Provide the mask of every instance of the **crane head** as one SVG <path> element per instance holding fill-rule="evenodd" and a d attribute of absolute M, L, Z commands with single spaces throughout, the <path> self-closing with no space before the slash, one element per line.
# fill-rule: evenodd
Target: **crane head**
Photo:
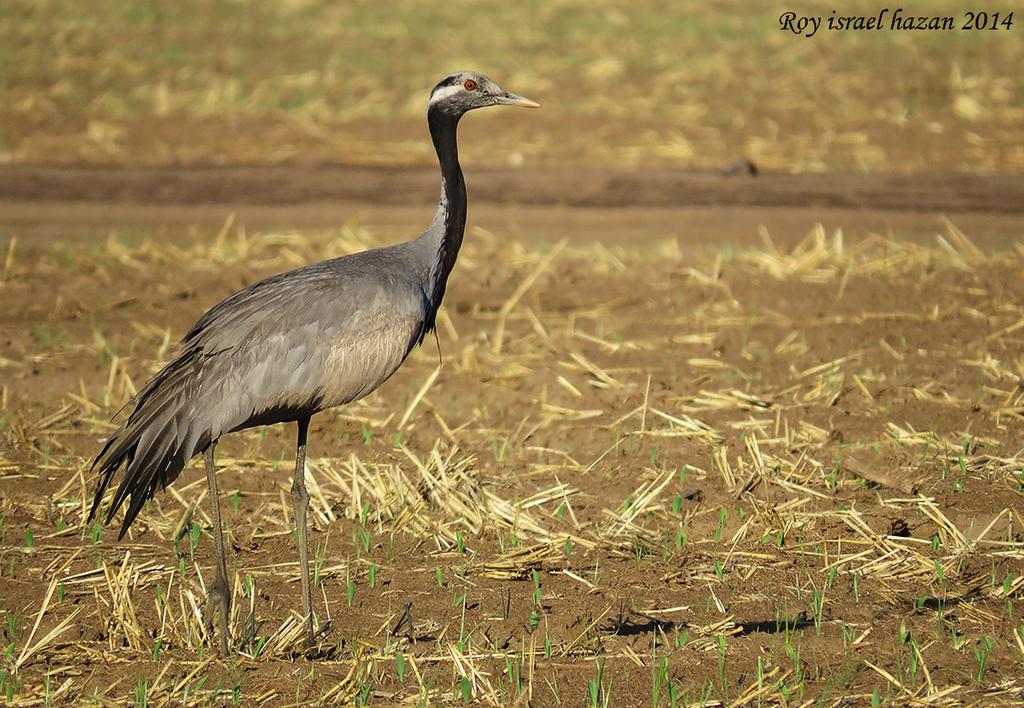
<path fill-rule="evenodd" d="M 440 108 L 448 112 L 459 115 L 473 109 L 499 105 L 506 105 L 533 108 L 540 108 L 540 103 L 505 90 L 483 74 L 469 71 L 460 71 L 448 75 L 437 84 L 432 91 L 429 104 L 430 108 Z"/>

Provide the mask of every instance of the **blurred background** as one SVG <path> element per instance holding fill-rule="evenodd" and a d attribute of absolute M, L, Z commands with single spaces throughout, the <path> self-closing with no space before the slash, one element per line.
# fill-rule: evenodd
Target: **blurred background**
<path fill-rule="evenodd" d="M 719 169 L 744 155 L 764 169 L 788 172 L 881 173 L 1020 173 L 1024 164 L 1021 15 L 1010 29 L 962 31 L 963 2 L 917 2 L 913 12 L 955 16 L 956 31 L 828 32 L 823 28 L 810 39 L 778 30 L 783 10 L 829 16 L 833 3 L 801 1 L 799 7 L 765 0 L 702 2 L 528 0 L 524 2 L 469 1 L 216 0 L 5 0 L 0 9 L 0 162 L 11 163 L 217 164 L 320 163 L 429 165 L 434 159 L 422 120 L 428 91 L 444 73 L 463 68 L 482 70 L 507 88 L 544 102 L 545 110 L 528 122 L 501 110 L 466 124 L 465 161 L 506 166 L 552 163 L 604 166 L 660 165 Z M 883 5 L 874 1 L 845 3 L 844 14 L 876 14 Z"/>

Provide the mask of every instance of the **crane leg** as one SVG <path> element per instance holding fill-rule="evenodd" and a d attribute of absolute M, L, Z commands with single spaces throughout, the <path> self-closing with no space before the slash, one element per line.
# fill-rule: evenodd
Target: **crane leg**
<path fill-rule="evenodd" d="M 214 452 L 216 443 L 212 443 L 205 452 L 204 456 L 214 528 L 214 535 L 218 557 L 215 577 L 208 590 L 204 612 L 204 622 L 209 633 L 212 629 L 212 618 L 215 603 L 219 612 L 220 646 L 223 654 L 228 654 L 229 636 L 228 623 L 229 619 L 231 599 L 228 581 L 225 546 L 219 506 L 219 499 L 215 474 Z"/>
<path fill-rule="evenodd" d="M 307 436 L 310 417 L 298 420 L 298 431 L 295 474 L 291 492 L 295 522 L 298 537 L 303 597 L 303 610 L 305 621 L 307 650 L 311 649 L 314 643 L 312 600 L 312 593 L 308 560 L 308 538 L 307 515 L 309 496 L 305 486 L 304 473 Z"/>

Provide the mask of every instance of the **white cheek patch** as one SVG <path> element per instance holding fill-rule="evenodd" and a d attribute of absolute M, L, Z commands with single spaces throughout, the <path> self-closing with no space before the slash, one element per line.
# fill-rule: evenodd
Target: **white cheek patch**
<path fill-rule="evenodd" d="M 444 86 L 434 91 L 430 98 L 429 105 L 446 99 L 464 90 L 461 84 L 456 84 L 454 85 Z"/>

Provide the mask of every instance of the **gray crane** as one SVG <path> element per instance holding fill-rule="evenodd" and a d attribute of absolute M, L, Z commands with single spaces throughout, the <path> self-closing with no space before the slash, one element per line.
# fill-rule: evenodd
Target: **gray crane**
<path fill-rule="evenodd" d="M 298 428 L 295 470 L 291 493 L 298 536 L 307 650 L 315 644 L 307 539 L 307 494 L 304 478 L 307 432 L 313 414 L 363 398 L 387 380 L 435 325 L 435 319 L 462 242 L 467 214 L 467 196 L 457 149 L 457 125 L 469 110 L 498 105 L 540 107 L 535 101 L 508 92 L 478 72 L 456 72 L 445 77 L 432 90 L 426 116 L 441 171 L 441 196 L 434 218 L 426 230 L 415 240 L 327 260 L 261 280 L 226 298 L 203 315 L 183 337 L 179 355 L 154 375 L 130 402 L 133 411 L 103 447 L 92 466 L 99 465 L 99 478 L 89 518 L 91 522 L 115 473 L 123 464 L 125 471 L 107 511 L 106 523 L 130 496 L 118 539 L 122 538 L 148 499 L 173 482 L 192 457 L 204 454 L 218 559 L 215 576 L 206 598 L 205 623 L 211 633 L 213 606 L 219 608 L 220 649 L 228 653 L 230 594 L 215 472 L 214 448 L 223 434 L 258 426 L 295 421 Z"/>

